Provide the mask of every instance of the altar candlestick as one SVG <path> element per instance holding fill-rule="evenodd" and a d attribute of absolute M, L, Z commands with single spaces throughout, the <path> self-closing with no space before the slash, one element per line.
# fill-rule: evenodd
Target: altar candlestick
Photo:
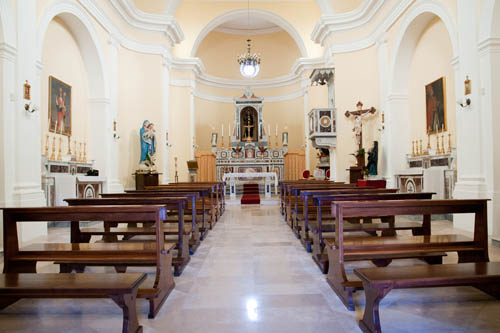
<path fill-rule="evenodd" d="M 427 149 L 428 151 L 431 150 L 430 137 L 430 133 L 428 133 L 428 140 Z"/>
<path fill-rule="evenodd" d="M 85 162 L 87 162 L 86 149 L 87 144 L 88 143 L 84 142 L 84 149 L 83 162 L 87 163 Z"/>
<path fill-rule="evenodd" d="M 231 126 L 229 122 L 228 127 L 228 133 L 229 139 L 232 135 L 231 130 Z"/>
<path fill-rule="evenodd" d="M 67 155 L 71 155 L 72 154 L 71 149 L 71 138 L 68 134 L 67 138 L 68 144 L 68 148 Z"/>
<path fill-rule="evenodd" d="M 422 141 L 420 138 L 420 155 L 424 154 L 423 153 L 422 145 Z"/>
<path fill-rule="evenodd" d="M 444 143 L 445 144 L 444 138 L 444 134 L 442 134 L 441 137 L 442 144 L 442 148 L 441 153 L 444 154 L 446 153 L 445 147 Z"/>
<path fill-rule="evenodd" d="M 447 153 L 450 154 L 451 154 L 452 150 L 451 145 L 451 134 L 452 133 L 448 132 L 448 148 Z"/>
<path fill-rule="evenodd" d="M 45 155 L 48 159 L 49 155 L 49 134 L 46 135 L 45 150 Z"/>
<path fill-rule="evenodd" d="M 82 142 L 80 142 L 79 145 L 79 154 L 78 161 L 81 162 L 82 160 Z"/>
<path fill-rule="evenodd" d="M 223 138 L 224 134 L 224 127 L 222 123 L 221 125 L 221 135 Z"/>
<path fill-rule="evenodd" d="M 267 135 L 268 135 L 270 141 L 271 133 L 270 128 L 270 124 L 268 124 L 268 131 Z"/>
<path fill-rule="evenodd" d="M 57 160 L 59 161 L 63 158 L 61 158 L 62 148 L 62 137 L 59 137 L 59 147 L 57 156 Z"/>
<path fill-rule="evenodd" d="M 276 124 L 275 133 L 276 138 L 278 134 L 278 124 Z"/>

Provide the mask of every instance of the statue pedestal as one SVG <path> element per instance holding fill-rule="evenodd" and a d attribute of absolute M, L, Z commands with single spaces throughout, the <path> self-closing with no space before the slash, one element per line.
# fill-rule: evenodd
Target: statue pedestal
<path fill-rule="evenodd" d="M 358 179 L 363 179 L 362 170 L 364 169 L 361 167 L 354 166 L 356 167 L 351 167 L 347 170 L 349 170 L 349 183 L 352 184 L 357 184 Z"/>
<path fill-rule="evenodd" d="M 159 185 L 159 177 L 160 173 L 154 172 L 150 173 L 138 172 L 137 172 L 133 175 L 135 175 L 136 185 L 136 190 L 144 190 L 146 185 L 147 186 L 155 186 Z"/>

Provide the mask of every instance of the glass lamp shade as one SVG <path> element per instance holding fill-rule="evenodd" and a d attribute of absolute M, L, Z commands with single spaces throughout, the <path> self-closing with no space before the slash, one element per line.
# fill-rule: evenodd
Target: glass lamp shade
<path fill-rule="evenodd" d="M 257 76 L 259 72 L 260 68 L 259 64 L 255 61 L 247 60 L 240 65 L 240 71 L 243 76 L 247 78 L 253 78 Z"/>

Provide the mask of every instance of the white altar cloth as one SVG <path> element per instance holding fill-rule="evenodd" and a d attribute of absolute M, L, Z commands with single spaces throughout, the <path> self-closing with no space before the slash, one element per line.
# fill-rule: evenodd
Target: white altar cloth
<path fill-rule="evenodd" d="M 274 180 L 275 194 L 277 195 L 278 182 L 278 178 L 276 172 L 246 172 L 244 173 L 228 173 L 224 174 L 223 179 L 225 182 L 229 178 L 230 188 L 230 195 L 233 199 L 236 195 L 236 191 L 235 187 L 237 178 L 265 178 L 265 189 L 266 197 L 270 197 L 271 192 L 270 187 L 270 183 L 272 178 Z"/>

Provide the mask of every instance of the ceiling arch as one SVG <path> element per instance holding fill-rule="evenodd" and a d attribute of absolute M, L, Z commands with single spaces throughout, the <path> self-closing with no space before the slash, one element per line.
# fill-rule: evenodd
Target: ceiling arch
<path fill-rule="evenodd" d="M 280 16 L 268 11 L 257 9 L 237 9 L 218 16 L 211 21 L 201 30 L 196 39 L 190 54 L 194 58 L 201 43 L 210 32 L 229 21 L 246 18 L 249 12 L 253 17 L 258 17 L 273 23 L 277 26 L 286 31 L 293 38 L 299 49 L 302 57 L 307 57 L 307 51 L 304 43 L 298 32 L 293 26 Z"/>

